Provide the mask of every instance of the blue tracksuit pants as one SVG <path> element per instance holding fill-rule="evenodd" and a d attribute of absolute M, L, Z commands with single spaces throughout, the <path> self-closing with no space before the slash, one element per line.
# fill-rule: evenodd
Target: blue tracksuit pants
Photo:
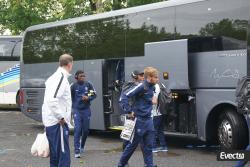
<path fill-rule="evenodd" d="M 74 110 L 74 125 L 75 123 L 74 132 L 74 142 L 75 154 L 79 154 L 80 153 L 80 149 L 84 149 L 85 144 L 87 137 L 89 133 L 89 128 L 91 112 L 90 108 L 86 108 L 88 109 L 81 109 L 83 110 L 75 109 Z M 80 144 L 80 139 L 81 141 L 81 147 Z"/>
<path fill-rule="evenodd" d="M 247 122 L 249 133 L 249 141 L 250 139 L 250 115 L 248 114 L 246 114 L 244 115 Z M 248 161 L 244 161 L 240 160 L 242 161 L 237 161 L 236 166 L 234 167 L 244 167 L 245 165 L 245 163 L 246 165 Z M 250 151 L 250 141 L 246 149 L 246 150 Z"/>
<path fill-rule="evenodd" d="M 163 131 L 164 130 L 163 127 L 164 129 L 163 115 L 158 115 L 160 116 L 154 116 L 153 119 L 154 126 L 155 132 L 155 138 L 153 144 L 153 148 L 157 148 L 157 145 L 156 138 L 160 139 L 159 140 L 161 148 L 162 147 L 166 147 L 166 143 L 165 138 Z"/>
<path fill-rule="evenodd" d="M 70 167 L 71 160 L 70 159 L 69 137 L 69 129 L 67 125 L 68 124 L 64 124 L 63 129 L 64 150 L 64 152 L 62 152 L 61 143 L 61 139 L 60 124 L 58 124 L 48 127 L 44 128 L 46 129 L 46 135 L 48 139 L 50 151 L 50 167 Z"/>
<path fill-rule="evenodd" d="M 147 167 L 153 167 L 153 159 L 152 148 L 154 136 L 154 131 L 153 122 L 152 118 L 143 119 L 137 118 L 136 124 L 135 127 L 135 134 L 132 143 L 129 142 L 123 152 L 119 162 L 118 167 L 124 167 L 127 163 L 130 158 L 137 147 L 139 143 L 141 143 L 143 148 L 142 151 L 143 153 L 144 163 L 146 166 Z"/>
<path fill-rule="evenodd" d="M 248 161 L 244 161 L 240 160 L 242 161 L 237 161 L 237 163 L 235 167 L 244 167 L 245 165 L 245 163 L 246 165 Z M 250 145 L 248 145 L 246 149 L 247 150 L 249 151 L 250 149 Z"/>

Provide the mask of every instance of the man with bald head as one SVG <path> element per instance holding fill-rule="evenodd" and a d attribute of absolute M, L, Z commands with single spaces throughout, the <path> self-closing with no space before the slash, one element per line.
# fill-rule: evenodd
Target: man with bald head
<path fill-rule="evenodd" d="M 70 167 L 70 160 L 69 137 L 69 131 L 68 124 L 70 123 L 72 102 L 71 101 L 71 96 L 70 85 L 68 81 L 68 78 L 72 69 L 73 63 L 73 57 L 68 54 L 62 54 L 59 59 L 59 66 L 56 72 L 47 79 L 45 83 L 46 88 L 45 89 L 44 100 L 42 108 L 42 117 L 43 123 L 45 127 L 47 137 L 49 142 L 50 152 L 50 167 Z"/>

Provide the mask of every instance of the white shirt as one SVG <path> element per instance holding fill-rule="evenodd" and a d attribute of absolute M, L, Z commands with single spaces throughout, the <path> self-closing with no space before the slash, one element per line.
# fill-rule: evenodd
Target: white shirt
<path fill-rule="evenodd" d="M 159 111 L 159 106 L 157 109 L 157 105 L 159 104 L 156 104 L 152 106 L 152 118 L 154 116 L 158 116 L 162 115 Z M 157 99 L 158 102 L 158 97 L 160 92 L 160 88 L 159 84 L 155 84 L 155 91 L 153 96 Z"/>
<path fill-rule="evenodd" d="M 45 87 L 44 103 L 43 101 L 42 112 L 42 120 L 45 127 L 53 126 L 54 125 L 58 123 L 62 118 L 70 125 L 71 113 L 71 108 L 72 104 L 71 97 L 70 86 L 68 80 L 68 78 L 70 75 L 66 70 L 61 67 L 59 67 L 55 73 L 49 77 L 45 83 L 46 89 Z M 60 85 L 60 81 L 61 79 L 61 83 Z"/>

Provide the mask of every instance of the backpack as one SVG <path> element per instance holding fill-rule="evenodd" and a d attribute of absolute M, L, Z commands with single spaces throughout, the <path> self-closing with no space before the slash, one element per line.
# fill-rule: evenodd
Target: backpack
<path fill-rule="evenodd" d="M 250 100 L 249 102 L 250 96 L 250 77 L 248 76 L 243 77 L 241 80 L 238 81 L 238 82 L 235 95 L 236 95 L 237 111 L 242 114 L 246 114 L 250 112 Z"/>
<path fill-rule="evenodd" d="M 125 82 L 122 87 L 121 95 L 119 96 L 122 96 L 129 90 L 136 86 L 137 86 L 135 82 L 133 81 L 128 81 L 130 82 Z M 143 96 L 146 91 L 147 93 L 148 87 L 144 85 L 144 92 L 143 92 L 140 94 L 131 98 L 129 98 L 129 102 L 128 102 L 131 107 L 133 106 L 136 100 L 136 98 Z M 120 100 L 119 103 L 119 104 L 122 109 L 123 109 L 123 104 Z"/>
<path fill-rule="evenodd" d="M 167 115 L 169 111 L 169 107 L 171 102 L 171 93 L 167 91 L 166 86 L 161 83 L 159 83 L 160 91 L 159 95 L 158 96 L 158 100 L 157 107 L 161 114 L 166 115 Z"/>
<path fill-rule="evenodd" d="M 131 81 L 127 82 L 125 82 L 122 87 L 121 94 L 121 96 L 124 94 L 130 89 L 135 86 L 136 86 L 135 82 Z M 129 98 L 129 105 L 132 106 L 133 106 L 134 102 L 135 102 L 135 98 Z M 119 101 L 119 104 L 121 108 L 123 108 L 123 104 Z"/>
<path fill-rule="evenodd" d="M 131 81 L 127 82 L 125 82 L 122 87 L 121 93 L 122 91 L 122 93 L 125 92 L 131 88 L 135 86 L 136 86 L 135 82 Z"/>

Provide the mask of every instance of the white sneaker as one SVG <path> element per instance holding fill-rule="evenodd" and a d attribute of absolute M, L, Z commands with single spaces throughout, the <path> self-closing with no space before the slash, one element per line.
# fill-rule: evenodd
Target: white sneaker
<path fill-rule="evenodd" d="M 159 149 L 158 148 L 154 148 L 153 147 L 152 152 L 155 153 L 159 152 Z"/>
<path fill-rule="evenodd" d="M 160 146 L 159 151 L 167 152 L 168 150 L 169 149 L 165 146 L 166 147 L 161 147 Z"/>
<path fill-rule="evenodd" d="M 80 154 L 75 154 L 75 158 L 80 158 L 81 157 Z"/>

